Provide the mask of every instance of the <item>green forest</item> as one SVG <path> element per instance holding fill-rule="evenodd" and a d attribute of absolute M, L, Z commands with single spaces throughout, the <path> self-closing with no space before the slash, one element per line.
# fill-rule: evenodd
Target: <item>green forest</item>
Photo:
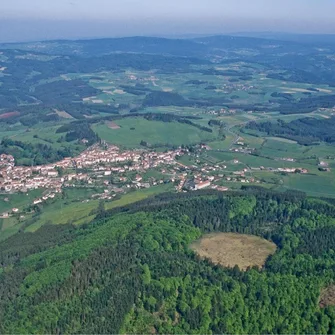
<path fill-rule="evenodd" d="M 246 128 L 259 131 L 271 136 L 276 136 L 283 137 L 294 140 L 303 145 L 311 145 L 321 141 L 328 143 L 335 143 L 335 116 L 327 119 L 317 119 L 309 117 L 305 118 L 299 119 L 290 122 L 286 122 L 280 119 L 275 122 L 260 122 L 258 123 L 253 121 L 247 124 Z"/>
<path fill-rule="evenodd" d="M 96 219 L 92 223 L 77 227 L 70 225 L 45 225 L 34 233 L 21 232 L 0 243 L 0 333 L 123 333 L 127 334 L 146 333 L 240 333 L 308 333 L 329 334 L 335 332 L 335 310 L 333 306 L 319 307 L 320 291 L 333 283 L 335 272 L 334 248 L 335 208 L 333 202 L 310 198 L 299 192 L 276 193 L 258 188 L 247 188 L 242 192 L 221 193 L 213 191 L 200 191 L 184 194 L 163 194 L 123 207 L 107 211 L 100 205 Z M 237 267 L 225 268 L 199 258 L 188 246 L 204 233 L 216 231 L 252 234 L 271 240 L 278 246 L 277 252 L 268 259 L 263 269 L 251 268 L 243 272 Z"/>

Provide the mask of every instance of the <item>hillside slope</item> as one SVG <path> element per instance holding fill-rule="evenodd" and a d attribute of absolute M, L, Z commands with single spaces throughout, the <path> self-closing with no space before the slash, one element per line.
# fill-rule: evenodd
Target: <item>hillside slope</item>
<path fill-rule="evenodd" d="M 319 308 L 318 300 L 321 289 L 329 284 L 334 276 L 335 262 L 333 256 L 335 224 L 335 207 L 324 201 L 308 199 L 301 194 L 287 192 L 280 194 L 255 190 L 244 193 L 221 194 L 211 191 L 177 195 L 165 194 L 124 207 L 101 213 L 93 223 L 77 228 L 70 226 L 45 226 L 34 233 L 19 233 L 0 244 L 2 273 L 0 277 L 0 333 L 222 333 L 332 333 L 335 328 L 335 308 L 330 306 Z M 203 233 L 217 231 L 258 235 L 276 243 L 279 250 L 266 262 L 264 269 L 259 270 L 255 268 L 241 271 L 236 267 L 231 269 L 213 265 L 208 261 L 199 259 L 188 246 Z"/>

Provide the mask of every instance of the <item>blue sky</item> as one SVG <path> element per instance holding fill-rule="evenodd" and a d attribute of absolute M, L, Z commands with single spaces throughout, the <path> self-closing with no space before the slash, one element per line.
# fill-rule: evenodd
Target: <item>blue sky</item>
<path fill-rule="evenodd" d="M 142 35 L 164 35 L 225 33 L 247 31 L 273 31 L 319 33 L 335 33 L 335 0 L 167 0 L 40 0 L 1 0 L 0 23 L 0 41 L 13 40 L 94 37 Z"/>

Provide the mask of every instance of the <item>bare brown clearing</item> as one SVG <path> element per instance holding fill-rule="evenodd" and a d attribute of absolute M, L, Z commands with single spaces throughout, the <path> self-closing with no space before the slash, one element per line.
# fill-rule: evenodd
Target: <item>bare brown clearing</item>
<path fill-rule="evenodd" d="M 116 129 L 120 129 L 120 126 L 116 124 L 117 123 L 111 121 L 107 121 L 106 124 L 108 127 L 109 128 L 114 130 Z"/>
<path fill-rule="evenodd" d="M 115 94 L 125 94 L 126 92 L 120 89 L 117 89 L 112 92 Z"/>
<path fill-rule="evenodd" d="M 319 306 L 322 308 L 324 308 L 328 306 L 335 306 L 335 285 L 332 285 L 326 288 L 321 292 Z"/>
<path fill-rule="evenodd" d="M 327 93 L 332 93 L 332 90 L 327 89 L 317 88 L 320 92 Z"/>
<path fill-rule="evenodd" d="M 262 238 L 256 236 L 231 233 L 212 233 L 205 236 L 191 244 L 191 249 L 197 253 L 202 258 L 208 258 L 215 264 L 219 264 L 226 267 L 233 267 L 237 264 L 241 270 L 245 270 L 249 267 L 256 266 L 260 268 L 263 267 L 268 256 L 274 254 L 276 250 L 276 245 L 273 243 Z"/>
<path fill-rule="evenodd" d="M 0 115 L 0 119 L 6 119 L 11 117 L 20 115 L 20 113 L 18 112 L 8 112 Z"/>
<path fill-rule="evenodd" d="M 60 111 L 56 109 L 53 111 L 55 111 L 57 115 L 63 118 L 68 119 L 73 119 L 73 117 L 68 113 L 64 111 Z"/>

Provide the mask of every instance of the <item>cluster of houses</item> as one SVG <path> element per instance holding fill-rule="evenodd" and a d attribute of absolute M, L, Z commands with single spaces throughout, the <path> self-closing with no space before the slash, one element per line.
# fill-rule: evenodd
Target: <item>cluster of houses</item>
<path fill-rule="evenodd" d="M 50 192 L 45 195 L 41 197 L 36 199 L 33 201 L 33 205 L 36 205 L 48 200 L 49 199 L 54 199 L 56 195 L 55 193 Z M 58 189 L 56 192 L 60 192 Z"/>
<path fill-rule="evenodd" d="M 92 146 L 75 158 L 67 158 L 53 165 L 65 169 L 73 168 L 80 169 L 93 167 L 93 170 L 104 170 L 104 167 L 113 163 L 122 163 L 127 162 L 129 166 L 127 170 L 136 170 L 140 168 L 147 169 L 154 166 L 157 166 L 164 163 L 174 163 L 176 155 L 183 155 L 182 149 L 163 153 L 159 153 L 140 150 L 133 150 L 121 151 L 117 146 L 104 144 L 104 148 L 97 144 Z M 120 172 L 124 172 L 122 166 L 106 169 L 106 171 Z"/>
<path fill-rule="evenodd" d="M 329 172 L 332 170 L 329 168 L 329 164 L 328 163 L 324 161 L 320 161 L 318 165 L 319 172 L 320 171 L 325 172 Z"/>
<path fill-rule="evenodd" d="M 304 174 L 308 173 L 308 170 L 304 168 L 279 168 L 275 170 L 279 171 L 277 172 L 293 173 L 299 173 Z"/>
<path fill-rule="evenodd" d="M 227 187 L 218 185 L 221 180 L 228 182 L 255 183 L 260 182 L 253 177 L 244 175 L 251 170 L 258 170 L 269 169 L 273 171 L 289 173 L 307 173 L 307 169 L 299 168 L 280 168 L 276 169 L 260 167 L 244 169 L 240 171 L 234 171 L 227 175 L 222 171 L 228 167 L 223 164 L 217 164 L 201 163 L 195 154 L 195 164 L 187 166 L 178 161 L 178 157 L 191 153 L 186 149 L 181 148 L 164 152 L 157 152 L 146 150 L 120 150 L 118 146 L 104 144 L 95 144 L 74 158 L 66 158 L 56 163 L 39 166 L 15 166 L 14 156 L 4 154 L 0 155 L 0 188 L 2 192 L 12 193 L 19 192 L 26 192 L 30 190 L 39 188 L 46 189 L 43 196 L 34 200 L 32 205 L 37 205 L 56 197 L 57 193 L 62 193 L 62 188 L 81 185 L 85 187 L 100 185 L 105 187 L 104 193 L 95 195 L 100 199 L 111 199 L 119 192 L 125 192 L 130 188 L 147 188 L 167 182 L 174 182 L 176 191 L 181 192 L 199 190 L 206 188 L 216 189 L 222 191 L 228 191 Z M 150 169 L 160 170 L 165 177 L 157 178 L 152 177 L 144 181 L 142 176 Z M 328 168 L 326 163 L 320 161 L 320 168 Z M 113 185 L 116 179 L 121 183 L 121 187 Z M 240 162 L 236 159 L 230 162 L 237 165 Z M 11 213 L 18 213 L 19 209 L 13 208 Z M 199 148 L 209 150 L 206 146 Z"/>
<path fill-rule="evenodd" d="M 29 190 L 41 188 L 53 190 L 55 192 L 61 192 L 62 186 L 71 186 L 73 181 L 83 181 L 89 184 L 95 183 L 92 175 L 104 177 L 112 175 L 118 175 L 130 171 L 144 171 L 148 169 L 157 167 L 163 164 L 175 164 L 176 155 L 183 155 L 182 149 L 160 153 L 141 150 L 134 150 L 122 151 L 116 146 L 104 144 L 104 147 L 97 145 L 92 146 L 75 158 L 66 158 L 56 163 L 38 166 L 15 166 L 14 156 L 4 154 L 0 156 L 0 190 L 3 192 L 13 193 L 18 192 L 28 192 Z M 41 203 L 43 199 L 36 199 L 37 203 Z M 89 172 L 83 173 L 83 169 Z M 58 174 L 62 171 L 62 175 Z"/>
<path fill-rule="evenodd" d="M 220 108 L 222 109 L 214 110 L 210 110 L 206 112 L 207 114 L 212 115 L 219 115 L 230 114 L 234 114 L 238 112 L 239 110 L 227 108 Z"/>
<path fill-rule="evenodd" d="M 0 157 L 0 169 L 3 168 L 5 168 L 9 166 L 13 166 L 15 165 L 15 161 L 13 156 L 11 155 L 1 154 Z"/>
<path fill-rule="evenodd" d="M 6 165 L 2 164 L 0 168 L 0 187 L 1 191 L 10 192 L 26 192 L 32 189 L 44 188 L 60 190 L 65 179 L 58 177 L 58 171 L 56 171 L 54 166 L 24 167 L 26 166 L 15 166 L 13 161 Z"/>

